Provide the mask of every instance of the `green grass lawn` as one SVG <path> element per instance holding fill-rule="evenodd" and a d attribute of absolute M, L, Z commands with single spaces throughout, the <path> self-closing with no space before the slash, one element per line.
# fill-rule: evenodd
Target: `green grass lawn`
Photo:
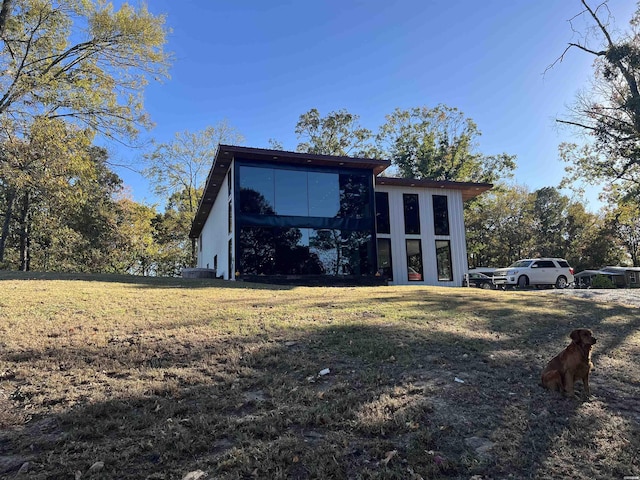
<path fill-rule="evenodd" d="M 580 300 L 542 291 L 508 292 L 458 288 L 414 287 L 328 288 L 281 287 L 230 282 L 103 276 L 0 273 L 0 478 L 182 479 L 187 473 L 200 471 L 215 479 L 424 479 L 437 478 L 484 479 L 515 478 L 621 478 L 640 474 L 640 311 L 636 308 Z M 569 343 L 568 332 L 581 325 L 592 329 L 598 340 L 593 353 L 592 398 L 587 401 L 565 399 L 538 386 L 539 374 L 547 361 Z"/>

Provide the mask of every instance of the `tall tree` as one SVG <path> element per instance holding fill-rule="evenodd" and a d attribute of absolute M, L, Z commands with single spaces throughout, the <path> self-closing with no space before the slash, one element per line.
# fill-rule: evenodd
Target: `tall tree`
<path fill-rule="evenodd" d="M 20 243 L 20 270 L 29 270 L 30 262 L 30 250 L 33 226 L 33 215 L 47 204 L 55 202 L 57 198 L 64 197 L 75 179 L 83 175 L 87 165 L 87 154 L 92 135 L 58 119 L 37 118 L 24 138 L 13 138 L 3 143 L 3 155 L 0 162 L 0 186 L 4 189 L 7 204 L 3 223 L 10 226 L 13 219 L 16 221 Z M 4 256 L 4 250 L 9 229 L 3 229 L 1 242 L 0 261 Z"/>
<path fill-rule="evenodd" d="M 558 190 L 552 187 L 543 187 L 533 193 L 533 211 L 534 223 L 531 233 L 536 239 L 537 254 L 544 257 L 564 257 L 566 250 L 566 244 L 565 240 L 566 228 L 566 210 L 569 204 L 569 199 L 565 196 L 561 195 Z"/>
<path fill-rule="evenodd" d="M 114 253 L 112 261 L 113 269 L 118 273 L 125 273 L 144 276 L 157 274 L 157 267 L 158 247 L 154 237 L 155 233 L 154 224 L 156 213 L 154 209 L 148 206 L 140 204 L 125 196 L 117 200 L 117 230 L 120 234 L 118 247 Z"/>
<path fill-rule="evenodd" d="M 116 11 L 113 5 L 99 0 L 3 0 L 0 10 L 0 61 L 4 67 L 0 71 L 0 119 L 5 123 L 18 120 L 29 123 L 33 117 L 65 118 L 110 136 L 129 139 L 136 135 L 139 127 L 149 127 L 150 121 L 143 109 L 142 95 L 144 87 L 150 78 L 158 79 L 167 75 L 169 56 L 162 50 L 166 40 L 164 17 L 151 15 L 144 5 L 136 9 L 125 3 Z"/>
<path fill-rule="evenodd" d="M 533 214 L 532 195 L 526 187 L 517 185 L 511 186 L 500 185 L 496 188 L 482 195 L 477 201 L 470 204 L 465 213 L 465 223 L 467 231 L 467 245 L 470 266 L 489 266 L 493 267 L 506 266 L 518 259 L 530 255 L 535 246 L 532 233 L 534 223 Z"/>
<path fill-rule="evenodd" d="M 402 176 L 416 178 L 425 178 L 440 180 L 491 182 L 510 176 L 515 167 L 515 157 L 505 154 L 487 156 L 477 152 L 476 145 L 480 132 L 474 122 L 457 109 L 442 104 L 433 108 L 417 107 L 405 110 L 397 109 L 391 114 L 386 116 L 386 121 L 377 135 L 378 147 L 385 157 L 390 158 Z"/>
<path fill-rule="evenodd" d="M 182 268 L 192 265 L 191 241 L 186 234 L 191 228 L 192 217 L 189 211 L 189 190 L 185 190 L 173 193 L 170 197 L 164 212 L 157 215 L 153 221 L 158 252 L 157 265 L 157 276 L 180 276 Z"/>
<path fill-rule="evenodd" d="M 314 108 L 300 116 L 295 128 L 295 132 L 300 142 L 295 150 L 299 152 L 317 154 L 362 157 L 369 157 L 374 156 L 373 146 L 370 142 L 373 136 L 371 131 L 359 125 L 359 116 L 350 113 L 344 109 L 338 111 L 330 112 L 326 117 L 321 117 L 319 111 Z"/>
<path fill-rule="evenodd" d="M 633 266 L 640 266 L 640 208 L 636 203 L 623 200 L 615 206 L 611 206 L 607 212 L 607 222 L 614 233 L 617 239 L 624 249 Z"/>
<path fill-rule="evenodd" d="M 590 212 L 585 209 L 583 203 L 578 201 L 571 201 L 566 210 L 565 256 L 570 262 L 576 272 L 608 265 L 620 265 L 624 257 L 624 253 L 618 242 L 614 231 L 606 221 L 603 215 Z"/>
<path fill-rule="evenodd" d="M 629 193 L 637 198 L 640 191 L 640 62 L 640 6 L 632 18 L 629 31 L 619 34 L 611 22 L 609 7 L 606 1 L 593 5 L 586 0 L 581 0 L 583 10 L 570 21 L 574 32 L 579 31 L 572 23 L 579 18 L 585 18 L 594 26 L 581 36 L 581 41 L 569 43 L 565 50 L 552 66 L 562 61 L 569 51 L 577 50 L 594 58 L 594 75 L 591 89 L 579 94 L 567 118 L 557 120 L 563 124 L 573 126 L 590 141 L 585 145 L 565 144 L 561 147 L 561 157 L 568 162 L 569 180 L 583 180 L 589 183 L 608 183 L 622 181 L 630 188 Z"/>
<path fill-rule="evenodd" d="M 498 185 L 495 189 L 482 195 L 477 201 L 471 203 L 465 213 L 470 266 L 505 266 L 520 258 L 544 256 L 565 257 L 577 271 L 620 262 L 622 251 L 611 227 L 605 221 L 603 216 L 586 211 L 580 200 L 573 201 L 559 193 L 555 188 L 546 187 L 531 193 L 525 187 Z"/>
<path fill-rule="evenodd" d="M 185 216 L 189 225 L 195 215 L 205 181 L 219 144 L 241 144 L 244 140 L 242 135 L 224 120 L 213 126 L 208 126 L 204 130 L 194 133 L 187 131 L 176 133 L 173 142 L 157 144 L 151 153 L 144 155 L 148 166 L 144 174 L 150 179 L 154 186 L 157 194 L 168 199 L 178 192 L 183 198 L 185 208 L 180 213 Z M 195 239 L 191 240 L 191 264 L 195 266 L 196 256 L 196 246 Z M 188 235 L 188 227 L 184 232 L 185 239 Z"/>

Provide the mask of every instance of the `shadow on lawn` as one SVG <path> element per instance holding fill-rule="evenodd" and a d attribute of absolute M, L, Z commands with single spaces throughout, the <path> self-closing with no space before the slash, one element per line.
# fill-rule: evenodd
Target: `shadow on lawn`
<path fill-rule="evenodd" d="M 575 323 L 593 328 L 600 340 L 593 355 L 615 355 L 623 339 L 640 326 L 637 311 L 596 305 L 564 299 L 558 307 L 587 312 L 584 318 L 547 314 L 534 317 L 520 314 L 517 307 L 479 313 L 489 326 L 484 336 L 389 324 L 327 325 L 312 333 L 284 331 L 276 337 L 227 337 L 186 344 L 179 338 L 165 339 L 141 347 L 124 338 L 104 348 L 91 347 L 0 353 L 2 363 L 41 362 L 64 366 L 70 375 L 81 371 L 86 395 L 96 388 L 114 397 L 91 403 L 79 399 L 75 406 L 55 415 L 39 414 L 47 408 L 46 384 L 25 386 L 31 379 L 15 379 L 14 401 L 36 414 L 24 427 L 0 433 L 0 474 L 14 473 L 29 460 L 29 478 L 63 478 L 86 472 L 97 462 L 104 462 L 99 478 L 178 478 L 198 468 L 213 478 L 324 478 L 369 478 L 390 479 L 502 477 L 512 474 L 517 478 L 613 478 L 638 473 L 638 420 L 619 415 L 594 385 L 595 400 L 587 403 L 563 399 L 538 387 L 538 376 L 546 361 L 569 342 L 565 339 Z M 453 297 L 438 303 L 421 297 L 418 291 L 414 297 L 420 308 L 474 309 L 473 300 Z M 468 443 L 472 436 L 494 442 L 492 450 L 479 452 Z M 597 382 L 611 393 L 616 389 L 603 375 Z M 606 323 L 613 314 L 630 319 L 625 323 Z M 35 397 L 44 392 L 44 401 L 37 405 Z M 639 397 L 638 385 L 628 387 Z M 328 375 L 318 375 L 325 367 L 331 370 Z M 541 302 L 532 296 L 522 302 Z"/>
<path fill-rule="evenodd" d="M 216 287 L 251 289 L 290 290 L 296 286 L 260 284 L 256 283 L 234 282 L 216 279 L 189 279 L 178 277 L 157 277 L 130 275 L 110 274 L 78 273 L 34 272 L 4 271 L 0 270 L 0 281 L 7 280 L 51 280 L 100 282 L 129 284 L 145 288 L 173 288 L 200 289 Z"/>

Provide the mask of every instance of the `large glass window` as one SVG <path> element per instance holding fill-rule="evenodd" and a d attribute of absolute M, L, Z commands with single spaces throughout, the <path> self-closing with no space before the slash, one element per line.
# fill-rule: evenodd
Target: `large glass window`
<path fill-rule="evenodd" d="M 240 169 L 239 181 L 240 189 L 240 212 L 245 213 L 268 215 L 275 215 L 275 199 L 274 170 L 270 168 L 260 168 L 256 167 L 242 166 Z"/>
<path fill-rule="evenodd" d="M 239 247 L 240 267 L 243 274 L 274 275 L 318 274 L 331 275 L 368 275 L 372 273 L 372 237 L 370 232 L 346 231 L 326 229 L 269 227 L 242 227 L 240 231 Z"/>
<path fill-rule="evenodd" d="M 277 215 L 292 216 L 308 216 L 309 209 L 308 204 L 307 172 L 303 171 L 287 170 L 275 169 L 275 212 Z"/>
<path fill-rule="evenodd" d="M 408 275 L 408 281 L 423 281 L 423 265 L 421 247 L 421 240 L 406 240 Z"/>
<path fill-rule="evenodd" d="M 376 214 L 376 223 L 377 233 L 389 234 L 390 232 L 389 200 L 388 193 L 386 192 L 375 192 Z"/>
<path fill-rule="evenodd" d="M 448 205 L 447 196 L 437 195 L 433 195 L 434 231 L 436 235 L 450 235 L 449 228 Z"/>
<path fill-rule="evenodd" d="M 378 252 L 378 271 L 381 275 L 385 275 L 389 280 L 393 280 L 392 258 L 391 247 L 391 240 L 389 239 L 379 238 L 377 242 Z"/>
<path fill-rule="evenodd" d="M 309 208 L 308 215 L 314 217 L 327 217 L 332 218 L 337 217 L 340 210 L 340 188 L 338 175 L 330 173 L 308 172 L 308 196 Z"/>
<path fill-rule="evenodd" d="M 420 234 L 420 222 L 419 213 L 418 194 L 403 194 L 404 215 L 405 225 L 405 234 Z"/>
<path fill-rule="evenodd" d="M 349 174 L 339 174 L 340 194 L 340 217 L 361 218 L 366 218 L 371 216 L 370 201 L 370 191 L 371 179 L 363 175 Z"/>
<path fill-rule="evenodd" d="M 362 219 L 371 218 L 371 198 L 372 178 L 366 175 L 356 174 L 330 173 L 288 169 L 255 167 L 242 165 L 239 169 L 240 203 L 240 213 L 267 215 Z"/>
<path fill-rule="evenodd" d="M 450 241 L 446 240 L 436 240 L 436 254 L 438 278 L 439 281 L 453 281 L 453 274 L 451 252 Z"/>

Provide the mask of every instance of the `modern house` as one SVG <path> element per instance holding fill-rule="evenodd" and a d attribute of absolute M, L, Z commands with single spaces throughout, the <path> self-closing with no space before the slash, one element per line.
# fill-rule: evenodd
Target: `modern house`
<path fill-rule="evenodd" d="M 463 212 L 463 202 L 492 188 L 492 184 L 423 180 L 379 176 L 391 163 L 386 160 L 320 155 L 223 145 L 219 145 L 189 236 L 198 239 L 198 267 L 215 272 L 216 277 L 231 280 L 314 280 L 324 283 L 337 283 L 341 279 L 385 279 L 392 285 L 412 284 L 460 286 L 468 267 Z"/>

